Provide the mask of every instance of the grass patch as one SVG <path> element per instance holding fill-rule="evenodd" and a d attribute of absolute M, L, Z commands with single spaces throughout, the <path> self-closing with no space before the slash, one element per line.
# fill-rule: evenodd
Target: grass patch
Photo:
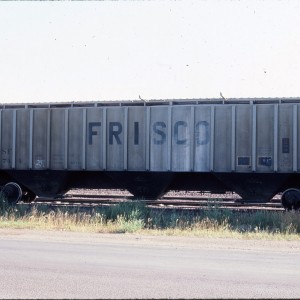
<path fill-rule="evenodd" d="M 250 213 L 242 212 L 236 212 L 226 209 L 221 209 L 216 206 L 212 206 L 207 209 L 192 210 L 160 209 L 153 209 L 146 207 L 142 201 L 134 201 L 115 205 L 92 208 L 74 207 L 63 207 L 59 208 L 46 205 L 24 205 L 8 206 L 4 200 L 0 198 L 0 228 L 24 228 L 48 230 L 60 230 L 105 233 L 137 233 L 157 235 L 170 235 L 214 237 L 242 238 L 300 240 L 300 213 L 293 211 L 275 212 L 259 211 Z"/>

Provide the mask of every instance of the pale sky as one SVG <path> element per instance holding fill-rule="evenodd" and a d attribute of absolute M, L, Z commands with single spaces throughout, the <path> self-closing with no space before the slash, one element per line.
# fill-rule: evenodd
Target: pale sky
<path fill-rule="evenodd" d="M 21 102 L 46 102 L 124 100 L 138 99 L 139 95 L 145 99 L 201 98 L 220 97 L 220 91 L 226 98 L 241 97 L 300 97 L 300 1 L 253 1 L 189 1 L 138 1 L 22 2 L 0 2 L 0 103 Z"/>

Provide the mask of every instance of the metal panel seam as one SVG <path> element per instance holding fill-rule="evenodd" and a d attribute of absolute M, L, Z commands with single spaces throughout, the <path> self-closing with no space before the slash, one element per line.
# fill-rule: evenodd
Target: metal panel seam
<path fill-rule="evenodd" d="M 253 105 L 252 110 L 252 171 L 256 171 L 256 134 L 257 126 L 256 122 L 257 118 L 257 109 L 256 105 Z"/>
<path fill-rule="evenodd" d="M 195 106 L 191 106 L 191 112 L 190 129 L 190 165 L 190 171 L 194 171 L 195 149 Z"/>
<path fill-rule="evenodd" d="M 167 171 L 171 171 L 172 167 L 172 108 L 171 104 L 168 108 L 168 135 L 167 139 L 168 143 L 168 160 Z"/>
<path fill-rule="evenodd" d="M 279 116 L 278 111 L 278 104 L 275 104 L 274 107 L 274 167 L 274 172 L 277 172 L 278 170 L 278 120 Z"/>
<path fill-rule="evenodd" d="M 128 167 L 128 107 L 125 107 L 124 124 L 124 149 L 123 153 L 124 157 L 123 156 L 124 163 L 123 167 L 126 171 Z"/>
<path fill-rule="evenodd" d="M 69 126 L 69 108 L 66 108 L 65 111 L 65 132 L 64 155 L 64 168 L 67 169 L 68 167 L 68 144 L 69 136 L 68 138 Z"/>
<path fill-rule="evenodd" d="M 51 144 L 51 111 L 48 107 L 47 114 L 47 154 L 46 152 L 47 158 L 46 156 L 47 164 L 47 169 L 51 168 L 50 167 L 50 160 Z"/>
<path fill-rule="evenodd" d="M 82 135 L 83 133 L 82 138 L 82 169 L 85 170 L 86 168 L 86 126 L 87 114 L 87 110 L 85 107 L 82 112 L 82 123 L 83 125 L 82 132 L 83 130 Z"/>
<path fill-rule="evenodd" d="M 2 110 L 0 110 L 0 151 L 1 149 L 0 154 L 0 168 L 2 168 Z"/>
<path fill-rule="evenodd" d="M 29 169 L 32 169 L 33 165 L 33 121 L 34 113 L 33 109 L 30 109 L 29 112 L 30 119 L 29 132 Z"/>
<path fill-rule="evenodd" d="M 232 107 L 232 118 L 231 139 L 232 137 L 231 144 L 231 170 L 234 171 L 236 170 L 235 165 L 236 147 L 236 107 L 234 104 Z"/>
<path fill-rule="evenodd" d="M 215 129 L 215 106 L 211 106 L 211 122 L 210 120 L 211 126 L 211 133 L 210 150 L 210 171 L 213 171 L 214 169 L 214 149 Z"/>
<path fill-rule="evenodd" d="M 149 171 L 150 169 L 150 137 L 151 139 L 150 131 L 150 127 L 151 111 L 151 107 L 147 106 L 146 109 L 146 144 L 145 154 L 146 160 L 146 171 Z"/>
<path fill-rule="evenodd" d="M 293 106 L 293 171 L 296 172 L 297 172 L 298 166 L 297 147 L 298 149 L 298 137 L 297 133 L 298 123 L 298 106 L 299 105 L 295 104 Z"/>
<path fill-rule="evenodd" d="M 16 137 L 17 121 L 17 112 L 15 108 L 13 111 L 13 125 L 12 132 L 13 130 L 12 139 L 12 168 L 14 169 L 16 166 Z"/>
<path fill-rule="evenodd" d="M 107 159 L 106 155 L 107 143 L 107 131 L 106 133 L 107 127 L 107 123 L 106 125 L 107 119 L 107 108 L 104 108 L 103 111 L 103 149 L 103 154 L 102 152 L 103 158 L 103 170 L 106 170 L 107 166 Z"/>

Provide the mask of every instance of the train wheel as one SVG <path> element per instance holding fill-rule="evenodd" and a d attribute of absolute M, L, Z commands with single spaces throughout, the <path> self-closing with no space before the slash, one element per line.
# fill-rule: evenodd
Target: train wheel
<path fill-rule="evenodd" d="M 295 210 L 299 210 L 300 208 L 300 190 L 295 188 L 290 188 L 283 192 L 281 199 L 282 205 L 285 209 L 290 210 L 294 209 Z"/>
<path fill-rule="evenodd" d="M 5 198 L 8 202 L 8 204 L 12 205 L 17 203 L 22 197 L 22 190 L 20 186 L 17 183 L 13 182 L 9 182 L 3 187 L 2 191 L 1 191 Z"/>

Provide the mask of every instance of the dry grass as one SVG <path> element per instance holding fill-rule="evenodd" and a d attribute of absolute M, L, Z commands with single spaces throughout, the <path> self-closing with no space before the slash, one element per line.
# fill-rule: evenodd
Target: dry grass
<path fill-rule="evenodd" d="M 3 201 L 0 210 L 0 228 L 20 228 L 50 230 L 60 230 L 84 232 L 111 233 L 133 233 L 157 235 L 173 235 L 188 236 L 233 238 L 242 239 L 265 239 L 288 240 L 300 240 L 300 213 L 295 211 L 283 212 L 266 212 L 262 211 L 253 213 L 239 213 L 214 207 L 207 210 L 189 211 L 183 211 L 156 209 L 151 209 L 146 207 L 140 202 L 123 203 L 113 206 L 90 209 L 76 208 L 53 208 L 44 205 L 34 206 L 24 206 L 8 207 Z"/>

